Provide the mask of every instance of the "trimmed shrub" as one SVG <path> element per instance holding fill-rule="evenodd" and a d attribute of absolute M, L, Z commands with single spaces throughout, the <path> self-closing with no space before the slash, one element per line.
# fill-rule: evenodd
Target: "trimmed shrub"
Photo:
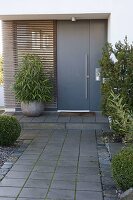
<path fill-rule="evenodd" d="M 103 83 L 101 84 L 102 90 L 102 109 L 105 114 L 109 115 L 108 110 L 107 102 L 109 94 L 111 90 L 112 89 L 115 93 L 120 94 L 123 99 L 124 103 L 128 106 L 129 109 L 133 111 L 133 61 L 133 45 L 128 44 L 127 38 L 126 36 L 124 42 L 120 41 L 116 43 L 114 48 L 110 43 L 107 43 L 103 49 L 102 56 L 101 61 L 100 59 L 101 72 Z"/>
<path fill-rule="evenodd" d="M 18 121 L 15 117 L 11 116 L 2 115 L 1 117 L 0 115 L 0 145 L 3 146 L 9 146 L 14 144 L 14 143 L 20 135 L 21 129 L 21 127 Z"/>
<path fill-rule="evenodd" d="M 133 187 L 133 148 L 131 147 L 127 147 L 123 149 L 118 153 L 118 154 L 113 157 L 112 162 L 112 171 L 114 180 L 119 188 L 120 188 L 125 191 L 131 187 Z"/>

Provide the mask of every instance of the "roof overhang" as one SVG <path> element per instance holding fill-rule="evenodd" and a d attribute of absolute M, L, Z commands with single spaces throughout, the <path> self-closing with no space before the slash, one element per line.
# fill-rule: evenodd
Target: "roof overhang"
<path fill-rule="evenodd" d="M 75 16 L 76 20 L 93 19 L 108 19 L 110 14 L 111 13 L 90 13 L 78 14 L 74 13 L 72 14 L 24 14 L 20 15 L 22 14 L 16 15 L 0 15 L 0 20 L 71 20 L 73 16 L 74 18 Z"/>

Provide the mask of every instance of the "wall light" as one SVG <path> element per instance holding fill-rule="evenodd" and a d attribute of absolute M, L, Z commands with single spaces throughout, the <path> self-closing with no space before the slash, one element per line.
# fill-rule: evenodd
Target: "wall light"
<path fill-rule="evenodd" d="M 71 18 L 72 22 L 75 22 L 77 20 L 75 19 L 77 18 L 73 17 Z"/>

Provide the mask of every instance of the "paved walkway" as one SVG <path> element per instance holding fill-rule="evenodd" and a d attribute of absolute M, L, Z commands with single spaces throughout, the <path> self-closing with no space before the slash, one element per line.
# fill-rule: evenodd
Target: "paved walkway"
<path fill-rule="evenodd" d="M 97 150 L 95 131 L 94 130 L 90 131 L 71 130 L 67 131 L 63 130 L 45 130 L 35 131 L 30 130 L 28 131 L 24 130 L 21 137 L 27 139 L 31 139 L 31 143 L 25 151 L 17 161 L 0 184 L 0 200 L 103 200 L 98 159 Z"/>

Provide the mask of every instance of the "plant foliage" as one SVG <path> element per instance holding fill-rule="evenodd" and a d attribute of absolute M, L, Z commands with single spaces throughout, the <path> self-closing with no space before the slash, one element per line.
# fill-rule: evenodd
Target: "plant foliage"
<path fill-rule="evenodd" d="M 133 186 L 133 148 L 131 147 L 127 147 L 122 150 L 116 155 L 113 157 L 112 162 L 112 169 L 113 177 L 115 181 L 119 188 L 126 190 Z"/>
<path fill-rule="evenodd" d="M 20 135 L 21 129 L 21 127 L 18 121 L 15 117 L 11 116 L 1 115 L 0 118 L 0 145 L 5 146 L 13 145 L 14 143 Z"/>
<path fill-rule="evenodd" d="M 28 54 L 23 57 L 22 64 L 21 64 L 19 72 L 16 74 L 15 78 L 15 82 L 14 87 L 16 98 L 20 101 L 26 102 L 37 101 L 50 102 L 52 99 L 52 84 L 49 78 L 44 74 L 43 69 L 43 64 L 38 56 L 29 54 Z"/>
<path fill-rule="evenodd" d="M 133 113 L 129 110 L 127 106 L 124 102 L 123 97 L 120 96 L 120 94 L 116 94 L 112 91 L 111 90 L 110 95 L 107 101 L 109 115 L 110 115 L 112 120 L 111 124 L 111 128 L 114 130 L 114 134 L 115 138 L 122 138 L 124 137 L 126 141 L 131 141 L 133 138 Z"/>
<path fill-rule="evenodd" d="M 115 44 L 115 49 L 111 44 L 107 43 L 103 49 L 102 55 L 102 59 L 100 60 L 102 80 L 103 80 L 102 87 L 102 98 L 103 96 L 102 103 L 102 107 L 104 114 L 108 115 L 108 111 L 107 100 L 111 90 L 113 90 L 115 93 L 120 94 L 123 99 L 124 103 L 127 104 L 129 109 L 133 110 L 133 45 L 129 45 L 127 40 L 126 36 L 123 44 L 120 40 L 119 42 Z"/>

